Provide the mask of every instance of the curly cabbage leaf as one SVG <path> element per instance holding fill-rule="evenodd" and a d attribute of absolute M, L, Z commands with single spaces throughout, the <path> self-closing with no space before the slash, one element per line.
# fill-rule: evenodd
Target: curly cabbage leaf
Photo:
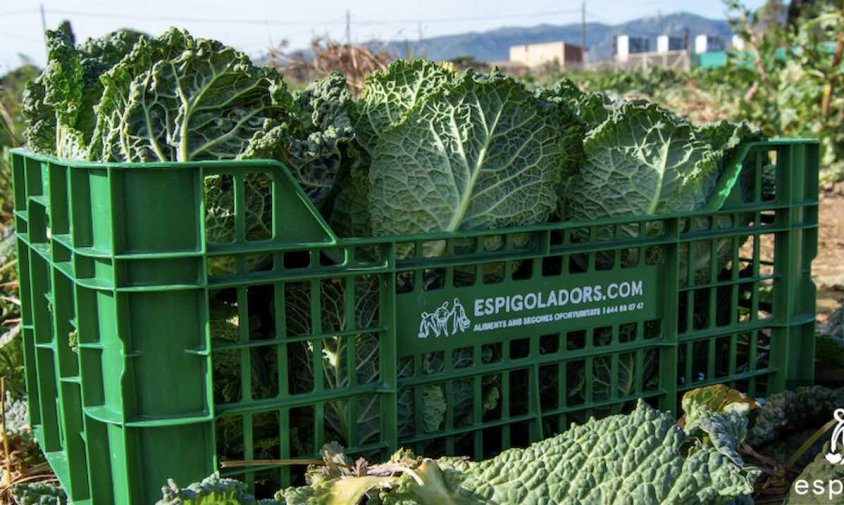
<path fill-rule="evenodd" d="M 184 488 L 180 488 L 171 478 L 166 485 L 162 487 L 162 498 L 155 505 L 250 505 L 256 503 L 255 499 L 247 493 L 247 486 L 242 482 L 231 479 L 219 478 L 215 474 L 198 483 L 194 483 Z"/>
<path fill-rule="evenodd" d="M 580 95 L 570 99 L 580 114 L 585 114 L 589 130 L 584 140 L 584 167 L 573 179 L 564 192 L 561 213 L 564 220 L 589 221 L 618 216 L 655 216 L 720 208 L 731 193 L 742 171 L 741 163 L 733 159 L 742 143 L 760 138 L 744 124 L 719 123 L 699 129 L 658 106 L 639 101 L 630 102 L 609 100 L 606 96 L 592 93 Z M 704 241 L 692 244 L 694 264 L 688 267 L 689 253 L 684 250 L 681 254 L 681 282 L 685 282 L 686 274 L 691 270 L 697 282 L 709 282 L 711 249 Z M 692 219 L 685 226 L 692 231 L 702 231 L 715 227 L 732 227 L 731 219 L 725 216 L 713 223 L 705 219 Z M 716 257 L 719 264 L 726 264 L 732 256 L 732 240 L 727 239 L 716 242 Z M 616 231 L 616 238 L 637 236 L 637 228 L 621 226 Z M 646 253 L 651 263 L 658 264 L 662 259 L 658 248 L 649 248 Z M 660 234 L 660 224 L 648 225 L 647 233 Z M 623 260 L 635 263 L 639 257 L 634 253 Z"/>
<path fill-rule="evenodd" d="M 92 38 L 76 46 L 72 34 L 61 30 L 47 31 L 48 51 L 48 63 L 43 73 L 28 85 L 24 103 L 24 115 L 28 124 L 25 134 L 30 149 L 36 152 L 67 158 L 88 159 L 88 149 L 96 124 L 95 106 L 100 100 L 104 88 L 99 77 L 126 56 L 143 34 L 130 30 L 118 30 L 97 38 Z"/>
<path fill-rule="evenodd" d="M 328 76 L 312 83 L 304 90 L 295 94 L 295 113 L 294 130 L 290 136 L 287 156 L 281 156 L 288 164 L 305 192 L 318 208 L 324 205 L 332 190 L 341 167 L 343 151 L 354 136 L 350 115 L 350 111 L 353 104 L 352 95 L 348 92 L 345 78 L 340 72 L 333 72 Z"/>
<path fill-rule="evenodd" d="M 191 37 L 186 31 L 173 28 L 156 38 L 139 40 L 128 55 L 102 75 L 103 93 L 97 108 L 97 123 L 91 149 L 91 158 L 102 161 L 152 162 L 255 159 L 260 158 L 277 159 L 287 164 L 306 193 L 320 207 L 330 194 L 341 164 L 341 149 L 353 138 L 349 112 L 351 99 L 341 75 L 333 74 L 294 96 L 289 93 L 281 75 L 271 68 L 253 64 L 246 55 L 217 41 Z M 234 186 L 230 176 L 213 175 L 205 178 L 206 236 L 210 243 L 232 243 L 235 238 Z M 271 177 L 249 172 L 243 177 L 246 215 L 245 240 L 265 240 L 272 237 Z M 209 260 L 209 275 L 236 273 L 232 257 L 215 257 Z M 269 258 L 258 257 L 251 259 L 250 270 L 259 269 Z"/>
<path fill-rule="evenodd" d="M 189 161 L 250 158 L 261 157 L 271 146 L 270 140 L 281 138 L 285 130 L 292 99 L 280 75 L 270 68 L 253 65 L 247 56 L 217 41 L 193 38 L 185 30 L 171 29 L 154 40 L 140 40 L 126 58 L 103 75 L 104 93 L 97 110 L 100 120 L 96 133 L 102 140 L 101 160 L 142 162 L 159 161 Z"/>
<path fill-rule="evenodd" d="M 355 141 L 349 146 L 348 162 L 338 176 L 338 182 L 329 220 L 334 231 L 344 237 L 364 237 L 372 235 L 371 218 L 368 201 L 370 190 L 368 175 L 372 152 L 380 135 L 389 128 L 400 122 L 406 113 L 418 103 L 457 76 L 453 67 L 423 60 L 396 60 L 384 71 L 377 71 L 368 75 L 360 98 L 354 103 L 350 113 L 352 120 Z"/>
<path fill-rule="evenodd" d="M 574 113 L 575 117 L 581 122 L 586 131 L 594 129 L 608 119 L 613 110 L 619 107 L 623 102 L 614 101 L 606 94 L 599 92 L 584 92 L 571 80 L 563 78 L 550 88 L 541 88 L 536 91 L 536 97 L 563 106 Z"/>
<path fill-rule="evenodd" d="M 42 75 L 29 86 L 24 101 L 24 115 L 29 125 L 24 134 L 31 149 L 47 154 L 77 154 L 74 145 L 82 143 L 82 133 L 74 127 L 81 108 L 81 102 L 84 89 L 81 59 L 71 36 L 61 30 L 51 30 L 46 32 L 48 52 L 48 63 Z"/>
<path fill-rule="evenodd" d="M 23 133 L 28 149 L 39 154 L 56 155 L 56 121 L 55 110 L 45 102 L 46 93 L 45 80 L 45 74 L 43 73 L 28 83 L 22 96 L 22 115 L 26 122 L 26 127 Z"/>
<path fill-rule="evenodd" d="M 783 391 L 769 396 L 763 406 L 759 409 L 753 425 L 748 434 L 748 443 L 755 447 L 761 446 L 767 443 L 785 438 L 790 434 L 806 428 L 814 429 L 833 418 L 834 410 L 844 405 L 844 388 L 831 388 L 815 385 Z"/>
<path fill-rule="evenodd" d="M 60 487 L 43 482 L 33 482 L 29 483 L 17 484 L 11 488 L 11 495 L 16 505 L 66 505 L 68 501 L 66 494 Z"/>
<path fill-rule="evenodd" d="M 558 503 L 599 504 L 628 503 L 647 504 L 724 503 L 738 495 L 752 492 L 756 472 L 741 467 L 711 446 L 699 445 L 684 458 L 684 448 L 689 442 L 689 436 L 675 424 L 672 415 L 656 411 L 641 401 L 630 415 L 611 416 L 599 421 L 592 420 L 555 437 L 523 449 L 511 449 L 492 459 L 470 467 L 460 487 L 471 492 L 484 503 Z"/>
<path fill-rule="evenodd" d="M 584 141 L 586 161 L 582 171 L 571 181 L 566 208 L 566 217 L 572 220 L 585 221 L 623 215 L 638 216 L 669 214 L 697 210 L 705 205 L 718 179 L 721 153 L 699 138 L 693 127 L 655 105 L 637 102 L 629 102 L 622 105 L 607 121 L 588 133 Z"/>
<path fill-rule="evenodd" d="M 371 502 L 396 505 L 455 505 L 506 504 L 541 505 L 684 504 L 720 505 L 751 493 L 758 471 L 730 458 L 706 441 L 689 434 L 675 424 L 672 414 L 659 412 L 640 400 L 633 413 L 589 421 L 555 437 L 535 443 L 525 449 L 510 449 L 493 458 L 478 463 L 454 458 L 431 460 L 411 457 L 403 451 L 383 465 L 363 466 L 364 472 L 348 469 L 315 483 L 311 488 L 291 488 L 282 492 L 282 501 L 290 497 L 288 504 L 305 502 L 296 500 L 306 496 L 310 504 L 331 504 L 347 485 L 359 491 L 363 486 Z"/>
<path fill-rule="evenodd" d="M 470 71 L 453 84 L 426 98 L 409 111 L 401 122 L 379 136 L 369 171 L 371 190 L 369 201 L 373 232 L 377 236 L 402 235 L 471 229 L 492 229 L 545 222 L 557 206 L 557 193 L 565 158 L 565 145 L 560 142 L 559 132 L 564 126 L 556 108 L 535 98 L 523 85 L 509 78 L 481 78 Z M 429 246 L 426 255 L 439 255 L 438 246 Z"/>
<path fill-rule="evenodd" d="M 438 91 L 440 87 L 457 76 L 453 67 L 424 60 L 395 60 L 382 72 L 373 72 L 367 76 L 363 91 L 354 110 L 354 126 L 357 142 L 367 152 L 371 152 L 376 146 L 378 137 L 391 126 L 399 123 L 407 112 L 432 93 Z"/>

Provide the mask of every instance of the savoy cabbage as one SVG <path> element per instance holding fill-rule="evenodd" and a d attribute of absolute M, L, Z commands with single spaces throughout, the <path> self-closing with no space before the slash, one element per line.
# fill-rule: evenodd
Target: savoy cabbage
<path fill-rule="evenodd" d="M 66 505 L 68 501 L 66 494 L 60 487 L 44 482 L 29 482 L 14 485 L 11 489 L 12 500 L 15 505 Z"/>
<path fill-rule="evenodd" d="M 409 110 L 400 122 L 382 133 L 372 153 L 372 163 L 369 168 L 370 208 L 374 235 L 405 235 L 431 232 L 473 229 L 492 229 L 545 222 L 557 207 L 557 188 L 564 175 L 566 143 L 561 142 L 560 132 L 568 126 L 555 108 L 537 99 L 520 83 L 512 79 L 495 75 L 483 76 L 468 72 L 428 96 Z M 438 255 L 442 251 L 425 251 L 429 255 Z"/>
<path fill-rule="evenodd" d="M 95 108 L 102 95 L 103 87 L 100 76 L 121 60 L 142 36 L 140 32 L 125 29 L 109 33 L 101 37 L 89 39 L 81 44 L 76 44 L 71 33 L 62 30 L 48 31 L 46 35 L 48 50 L 48 63 L 43 73 L 28 84 L 23 100 L 23 112 L 28 125 L 24 133 L 30 149 L 36 152 L 67 158 L 86 158 L 97 120 Z"/>
<path fill-rule="evenodd" d="M 348 110 L 352 121 L 354 141 L 349 146 L 349 155 L 339 175 L 330 215 L 331 226 L 339 236 L 368 236 L 372 234 L 369 200 L 370 187 L 368 177 L 371 155 L 378 141 L 380 134 L 401 121 L 406 113 L 457 75 L 453 67 L 423 60 L 406 61 L 396 60 L 390 64 L 386 70 L 374 72 L 367 76 L 364 88 L 360 97 Z"/>
<path fill-rule="evenodd" d="M 712 443 L 714 433 L 723 434 L 722 441 L 732 446 L 741 442 L 742 432 L 722 425 L 723 419 L 709 413 L 698 418 L 694 429 L 684 429 L 676 424 L 671 414 L 658 411 L 641 401 L 631 413 L 590 420 L 565 432 L 522 449 L 510 449 L 493 458 L 478 462 L 448 457 L 433 460 L 414 456 L 411 452 L 402 449 L 384 464 L 370 464 L 362 460 L 353 462 L 330 444 L 324 450 L 325 465 L 309 468 L 306 486 L 289 488 L 277 494 L 273 503 L 288 505 L 355 505 L 366 502 L 399 505 L 479 505 L 484 504 L 529 505 L 686 504 L 713 505 L 726 504 L 750 494 L 759 471 L 743 462 L 740 457 L 726 454 Z M 736 421 L 747 418 L 747 409 L 735 409 Z M 236 503 L 253 503 L 247 498 Z"/>
<path fill-rule="evenodd" d="M 180 488 L 172 478 L 162 489 L 162 498 L 155 505 L 252 505 L 258 503 L 247 491 L 247 486 L 243 483 L 236 480 L 221 478 L 215 474 L 198 483 L 194 483 L 184 488 Z"/>
<path fill-rule="evenodd" d="M 48 31 L 49 62 L 43 73 L 29 85 L 24 101 L 28 145 L 33 151 L 65 158 L 110 162 L 150 162 L 228 160 L 261 158 L 281 160 L 287 165 L 316 206 L 323 206 L 331 193 L 341 165 L 341 152 L 353 136 L 350 114 L 351 100 L 343 76 L 333 74 L 300 92 L 291 93 L 279 73 L 272 68 L 255 64 L 243 53 L 214 40 L 194 38 L 185 30 L 172 28 L 156 38 L 125 30 L 77 44 L 63 31 Z M 235 226 L 234 191 L 230 177 L 215 175 L 205 178 L 206 234 L 209 243 L 227 243 L 234 240 Z M 244 178 L 247 240 L 269 239 L 272 235 L 271 178 L 250 172 Z M 232 259 L 211 258 L 208 271 L 214 276 L 234 272 Z"/>
<path fill-rule="evenodd" d="M 269 68 L 256 65 L 244 54 L 213 40 L 195 38 L 178 28 L 153 38 L 125 30 L 80 44 L 63 32 L 50 32 L 48 38 L 50 57 L 44 73 L 30 85 L 24 105 L 30 150 L 65 157 L 103 162 L 168 162 L 268 158 L 283 161 L 340 237 L 409 235 L 431 232 L 498 229 L 557 220 L 589 221 L 613 216 L 654 216 L 719 208 L 737 180 L 741 188 L 749 182 L 739 177 L 741 165 L 735 156 L 747 141 L 760 138 L 746 126 L 724 122 L 698 128 L 653 104 L 614 100 L 600 93 L 583 93 L 570 81 L 533 93 L 520 82 L 497 73 L 457 72 L 451 67 L 421 60 L 394 62 L 384 71 L 368 76 L 361 97 L 355 101 L 338 72 L 291 93 L 280 75 Z M 275 307 L 271 297 L 250 299 L 250 314 L 287 314 L 287 333 L 306 337 L 286 345 L 287 354 L 266 351 L 269 347 L 213 354 L 214 399 L 218 405 L 241 401 L 241 361 L 249 353 L 252 369 L 252 395 L 269 400 L 279 394 L 279 369 L 284 367 L 291 395 L 312 392 L 318 379 L 327 390 L 374 384 L 380 381 L 379 343 L 374 332 L 382 287 L 377 278 L 361 278 L 350 293 L 348 284 L 327 278 L 315 289 L 308 283 L 284 285 L 285 308 Z M 442 431 L 449 409 L 454 423 L 473 424 L 474 381 L 452 381 L 448 398 L 444 384 L 426 383 L 419 394 L 404 385 L 412 372 L 399 366 L 397 391 L 399 438 Z M 380 441 L 380 397 L 375 393 L 325 402 L 326 437 L 358 446 Z M 592 372 L 593 397 L 599 399 L 629 396 L 641 374 L 646 385 L 656 372 L 655 357 L 647 355 L 638 366 L 634 354 L 620 356 L 617 364 L 596 359 Z M 208 243 L 229 243 L 235 240 L 234 184 L 231 176 L 213 175 L 204 179 L 205 229 Z M 272 238 L 273 203 L 271 179 L 251 172 L 242 177 L 247 204 L 245 239 L 252 241 Z M 231 300 L 212 298 L 209 324 L 216 347 L 240 343 L 240 308 Z M 725 430 L 725 415 L 709 416 L 697 426 L 714 434 L 715 449 L 707 445 L 700 466 L 726 458 L 737 465 L 735 446 L 729 444 L 742 434 Z M 242 452 L 237 422 L 223 418 L 217 431 L 220 457 Z M 271 453 L 278 447 L 277 426 L 255 422 L 257 449 Z M 653 424 L 654 432 L 690 444 L 692 434 L 677 434 L 641 405 L 634 414 Z M 495 409 L 502 391 L 498 378 L 482 379 L 483 411 Z M 492 500 L 517 488 L 515 481 L 498 489 L 483 477 L 471 491 Z M 208 260 L 209 275 L 236 273 L 234 257 L 213 257 Z M 435 374 L 445 369 L 441 357 L 423 355 L 420 364 L 424 374 Z M 585 368 L 568 377 L 569 395 L 583 394 Z M 466 482 L 498 463 L 465 464 Z M 249 327 L 267 333 L 268 339 L 276 325 L 258 316 Z M 448 475 L 448 462 L 423 463 L 432 474 Z M 321 297 L 319 329 L 314 328 L 312 295 Z M 425 243 L 424 255 L 442 254 L 442 242 Z M 649 496 L 680 496 L 678 489 L 647 490 Z M 665 466 L 679 476 L 691 458 Z M 576 447 L 575 434 L 558 440 L 561 447 Z M 695 252 L 696 261 L 708 264 L 709 248 Z M 354 315 L 346 313 L 345 299 L 355 298 Z M 455 353 L 453 367 L 473 358 Z M 423 410 L 422 427 L 415 426 L 417 410 Z M 712 470 L 711 479 L 735 477 Z M 501 359 L 501 356 L 479 356 L 486 363 Z M 741 413 L 730 429 L 741 430 Z M 619 228 L 620 238 L 636 231 Z M 506 453 L 517 459 L 529 453 Z"/>

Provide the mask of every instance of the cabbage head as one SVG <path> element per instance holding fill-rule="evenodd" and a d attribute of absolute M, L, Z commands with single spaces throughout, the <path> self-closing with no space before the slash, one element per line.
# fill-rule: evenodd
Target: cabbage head
<path fill-rule="evenodd" d="M 381 134 L 373 151 L 368 180 L 371 188 L 369 202 L 373 231 L 376 236 L 404 235 L 477 229 L 495 229 L 545 222 L 557 207 L 559 182 L 572 174 L 564 172 L 567 146 L 559 134 L 567 127 L 557 107 L 536 98 L 520 82 L 496 75 L 486 76 L 468 72 L 419 102 L 407 112 L 401 121 Z M 443 252 L 434 244 L 424 254 L 435 257 Z"/>

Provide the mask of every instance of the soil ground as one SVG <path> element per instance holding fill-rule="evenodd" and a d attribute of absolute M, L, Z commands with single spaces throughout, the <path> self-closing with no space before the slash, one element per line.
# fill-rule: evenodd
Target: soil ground
<path fill-rule="evenodd" d="M 839 191 L 822 193 L 820 202 L 819 219 L 820 223 L 818 255 L 813 264 L 812 274 L 818 290 L 818 319 L 823 320 L 844 302 L 844 195 Z"/>

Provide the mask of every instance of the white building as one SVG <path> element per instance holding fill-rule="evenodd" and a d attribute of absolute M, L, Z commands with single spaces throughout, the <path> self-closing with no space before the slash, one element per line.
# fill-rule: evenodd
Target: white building
<path fill-rule="evenodd" d="M 664 54 L 673 51 L 683 50 L 684 46 L 683 37 L 676 37 L 665 35 L 661 35 L 657 37 L 657 54 Z"/>
<path fill-rule="evenodd" d="M 510 62 L 522 64 L 530 68 L 535 68 L 555 64 L 562 68 L 582 65 L 584 58 L 584 50 L 579 46 L 574 45 L 561 41 L 556 41 L 547 43 L 527 44 L 515 46 L 511 46 L 509 50 Z"/>
<path fill-rule="evenodd" d="M 715 51 L 722 51 L 726 48 L 723 39 L 720 37 L 703 34 L 695 36 L 694 52 L 698 54 Z"/>
<path fill-rule="evenodd" d="M 617 61 L 622 62 L 626 62 L 631 54 L 643 53 L 648 52 L 650 43 L 649 39 L 645 37 L 640 37 L 625 35 L 621 35 L 616 38 L 615 56 Z"/>

